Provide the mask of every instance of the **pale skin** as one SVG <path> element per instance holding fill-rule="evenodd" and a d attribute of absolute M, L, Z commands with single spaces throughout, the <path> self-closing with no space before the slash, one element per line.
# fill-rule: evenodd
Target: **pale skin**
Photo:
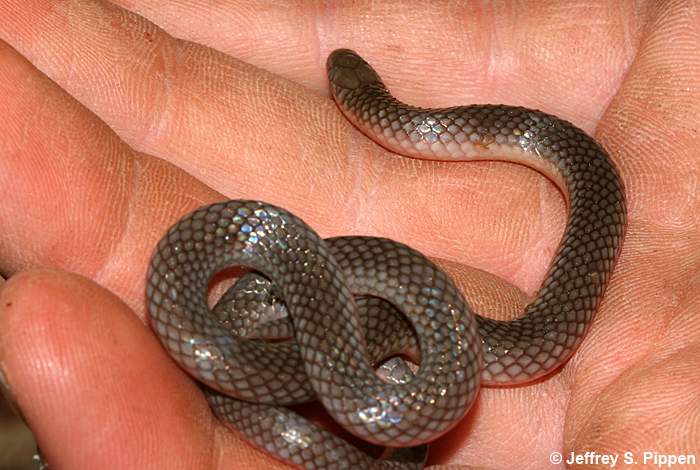
<path fill-rule="evenodd" d="M 256 450 L 215 420 L 196 386 L 168 357 L 145 325 L 144 286 L 147 261 L 163 231 L 188 211 L 207 203 L 228 198 L 261 198 L 299 214 L 322 235 L 365 234 L 394 237 L 434 257 L 443 258 L 477 310 L 493 316 L 512 317 L 539 285 L 563 229 L 567 207 L 552 183 L 525 167 L 499 163 L 435 163 L 399 158 L 368 140 L 346 122 L 327 95 L 324 59 L 336 47 L 353 47 L 371 62 L 400 99 L 427 107 L 481 102 L 519 104 L 559 115 L 595 135 L 612 154 L 627 187 L 629 221 L 622 256 L 590 333 L 571 361 L 558 374 L 529 387 L 484 389 L 465 421 L 433 447 L 430 464 L 464 468 L 559 468 L 549 463 L 550 452 L 621 454 L 629 450 L 641 461 L 643 451 L 700 456 L 700 297 L 697 278 L 700 271 L 700 12 L 695 3 L 566 2 L 431 4 L 430 8 L 385 3 L 273 4 L 262 8 L 253 2 L 123 0 L 112 2 L 0 1 L 0 269 L 9 280 L 0 287 L 0 372 L 53 469 L 111 468 L 226 469 L 288 468 Z M 460 266 L 472 265 L 508 281 Z"/>

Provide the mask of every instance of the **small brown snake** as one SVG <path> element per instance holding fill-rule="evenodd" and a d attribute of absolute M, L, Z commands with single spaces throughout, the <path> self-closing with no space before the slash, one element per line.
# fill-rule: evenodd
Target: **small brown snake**
<path fill-rule="evenodd" d="M 305 469 L 423 468 L 426 443 L 449 431 L 468 411 L 481 384 L 516 384 L 544 376 L 567 360 L 583 339 L 599 304 L 621 248 L 626 216 L 623 186 L 617 170 L 600 144 L 571 124 L 536 110 L 502 105 L 474 105 L 441 109 L 421 109 L 396 101 L 370 66 L 351 50 L 337 50 L 327 58 L 331 94 L 346 117 L 360 130 L 381 145 L 401 155 L 434 160 L 496 160 L 517 162 L 538 170 L 555 182 L 566 196 L 569 215 L 565 233 L 540 291 L 516 321 L 497 321 L 475 315 L 449 277 L 417 251 L 388 239 L 352 236 L 323 240 L 298 217 L 264 202 L 235 200 L 203 207 L 174 225 L 160 242 L 151 263 L 148 281 L 148 304 L 152 326 L 169 353 L 188 372 L 213 389 L 206 393 L 216 414 L 264 450 L 289 463 Z M 375 459 L 283 406 L 319 399 L 331 416 L 348 431 L 370 442 L 400 449 L 386 459 Z M 208 284 L 215 273 L 231 265 L 251 268 L 212 310 L 207 303 Z M 397 354 L 417 355 L 419 349 L 420 366 L 415 376 L 398 368 L 391 381 L 378 378 L 374 365 Z M 270 334 L 293 337 L 285 341 L 261 341 Z"/>

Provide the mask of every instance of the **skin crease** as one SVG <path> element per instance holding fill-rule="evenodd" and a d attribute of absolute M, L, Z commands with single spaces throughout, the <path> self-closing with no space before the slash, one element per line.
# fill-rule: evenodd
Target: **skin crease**
<path fill-rule="evenodd" d="M 327 95 L 324 60 L 335 47 L 353 47 L 373 64 L 399 99 L 427 107 L 482 102 L 520 104 L 558 115 L 595 134 L 617 162 L 627 188 L 629 220 L 622 256 L 588 337 L 570 362 L 555 376 L 529 387 L 484 389 L 467 418 L 433 447 L 431 463 L 457 468 L 550 468 L 550 452 L 621 452 L 700 453 L 700 288 L 700 156 L 700 13 L 693 2 L 625 2 L 439 3 L 426 10 L 380 2 L 279 3 L 176 1 L 0 1 L 0 225 L 0 270 L 9 279 L 0 289 L 0 370 L 53 468 L 183 468 L 191 469 L 286 468 L 243 442 L 214 419 L 195 386 L 165 354 L 143 322 L 145 270 L 153 248 L 165 229 L 195 207 L 224 198 L 259 198 L 291 210 L 324 235 L 367 234 L 396 238 L 432 256 L 444 257 L 478 312 L 511 318 L 526 298 L 490 275 L 454 267 L 456 261 L 489 271 L 531 294 L 538 287 L 564 227 L 565 208 L 560 195 L 549 181 L 518 165 L 421 162 L 393 156 L 365 138 L 344 120 Z"/>

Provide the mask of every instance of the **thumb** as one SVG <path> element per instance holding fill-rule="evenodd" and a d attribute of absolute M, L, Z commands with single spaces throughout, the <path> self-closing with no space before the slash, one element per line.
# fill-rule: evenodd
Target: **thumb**
<path fill-rule="evenodd" d="M 262 468 L 266 459 L 215 420 L 198 388 L 167 356 L 155 338 L 126 305 L 109 292 L 83 277 L 58 271 L 32 271 L 15 276 L 0 287 L 0 371 L 18 408 L 35 434 L 43 455 L 53 469 L 110 468 L 114 469 L 153 468 L 185 469 L 240 468 Z"/>

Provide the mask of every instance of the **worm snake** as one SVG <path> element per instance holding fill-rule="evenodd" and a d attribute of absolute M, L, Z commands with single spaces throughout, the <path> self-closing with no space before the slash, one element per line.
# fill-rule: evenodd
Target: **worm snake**
<path fill-rule="evenodd" d="M 569 212 L 565 232 L 541 288 L 517 321 L 498 321 L 475 315 L 451 279 L 423 255 L 400 243 L 383 238 L 356 236 L 322 239 L 299 218 L 283 209 L 260 201 L 234 200 L 202 207 L 172 226 L 156 248 L 148 273 L 147 300 L 151 325 L 169 354 L 189 373 L 207 386 L 205 393 L 216 415 L 259 447 L 296 467 L 310 469 L 372 468 L 423 469 L 427 443 L 447 432 L 467 413 L 481 384 L 500 385 L 524 383 L 543 376 L 565 363 L 582 340 L 599 305 L 621 247 L 626 218 L 623 184 L 613 163 L 598 142 L 568 122 L 536 110 L 504 105 L 476 105 L 426 110 L 401 103 L 392 96 L 371 66 L 351 50 L 341 49 L 330 54 L 327 64 L 331 93 L 342 113 L 361 131 L 383 147 L 404 156 L 434 160 L 495 160 L 521 163 L 544 174 L 563 191 Z M 371 443 L 398 449 L 377 459 L 292 412 L 286 406 L 319 399 L 332 418 L 351 434 Z M 209 285 L 214 274 L 233 265 L 249 268 L 213 308 L 208 305 Z M 414 375 L 396 355 L 414 358 L 420 364 Z"/>

